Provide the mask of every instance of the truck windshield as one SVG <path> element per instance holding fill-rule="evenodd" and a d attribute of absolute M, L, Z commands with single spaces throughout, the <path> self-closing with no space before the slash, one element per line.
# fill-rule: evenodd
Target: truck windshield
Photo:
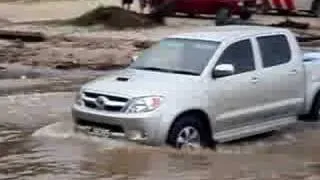
<path fill-rule="evenodd" d="M 146 50 L 131 64 L 131 68 L 147 70 L 173 73 L 184 74 L 196 75 L 200 75 L 217 49 L 220 43 L 213 41 L 196 40 L 182 39 L 175 39 L 171 38 L 169 39 L 165 39 L 154 45 L 150 48 Z"/>

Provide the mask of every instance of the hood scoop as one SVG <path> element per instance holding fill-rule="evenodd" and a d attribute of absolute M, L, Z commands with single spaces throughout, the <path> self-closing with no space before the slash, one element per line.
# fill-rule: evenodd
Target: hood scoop
<path fill-rule="evenodd" d="M 117 77 L 116 79 L 117 81 L 121 81 L 125 82 L 129 80 L 129 78 L 127 77 Z"/>

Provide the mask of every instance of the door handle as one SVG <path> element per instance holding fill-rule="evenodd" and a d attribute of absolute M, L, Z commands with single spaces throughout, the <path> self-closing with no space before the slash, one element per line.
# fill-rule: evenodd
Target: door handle
<path fill-rule="evenodd" d="M 251 79 L 251 83 L 255 84 L 259 82 L 259 79 L 256 77 L 252 77 Z"/>
<path fill-rule="evenodd" d="M 298 71 L 295 69 L 294 69 L 290 71 L 289 74 L 290 75 L 294 75 L 298 74 Z"/>

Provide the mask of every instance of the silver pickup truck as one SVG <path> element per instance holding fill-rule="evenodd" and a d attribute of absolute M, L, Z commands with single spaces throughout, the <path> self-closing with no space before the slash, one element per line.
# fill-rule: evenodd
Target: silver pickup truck
<path fill-rule="evenodd" d="M 76 96 L 76 101 L 72 108 L 72 112 L 76 129 L 97 134 L 102 132 L 110 138 L 119 136 L 134 141 L 151 145 L 168 145 L 178 148 L 188 148 L 211 147 L 214 143 L 229 141 L 274 130 L 296 122 L 298 116 L 302 115 L 307 116 L 311 119 L 318 119 L 320 112 L 320 53 L 314 52 L 303 52 L 298 45 L 296 38 L 289 30 L 277 28 L 249 26 L 225 26 L 213 28 L 209 31 L 201 31 L 176 35 L 165 38 L 150 48 L 142 52 L 128 68 L 111 72 L 106 75 L 84 85 Z"/>

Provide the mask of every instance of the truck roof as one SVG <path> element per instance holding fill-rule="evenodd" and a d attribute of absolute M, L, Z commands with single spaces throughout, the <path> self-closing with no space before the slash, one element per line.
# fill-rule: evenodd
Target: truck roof
<path fill-rule="evenodd" d="M 247 37 L 264 34 L 279 33 L 288 33 L 288 30 L 287 30 L 283 28 L 270 27 L 262 26 L 257 26 L 237 25 L 229 25 L 225 26 L 211 26 L 206 28 L 202 28 L 198 30 L 191 32 L 173 35 L 168 37 L 171 38 L 192 39 L 203 40 L 218 41 L 220 42 L 228 39 L 235 38 Z"/>

